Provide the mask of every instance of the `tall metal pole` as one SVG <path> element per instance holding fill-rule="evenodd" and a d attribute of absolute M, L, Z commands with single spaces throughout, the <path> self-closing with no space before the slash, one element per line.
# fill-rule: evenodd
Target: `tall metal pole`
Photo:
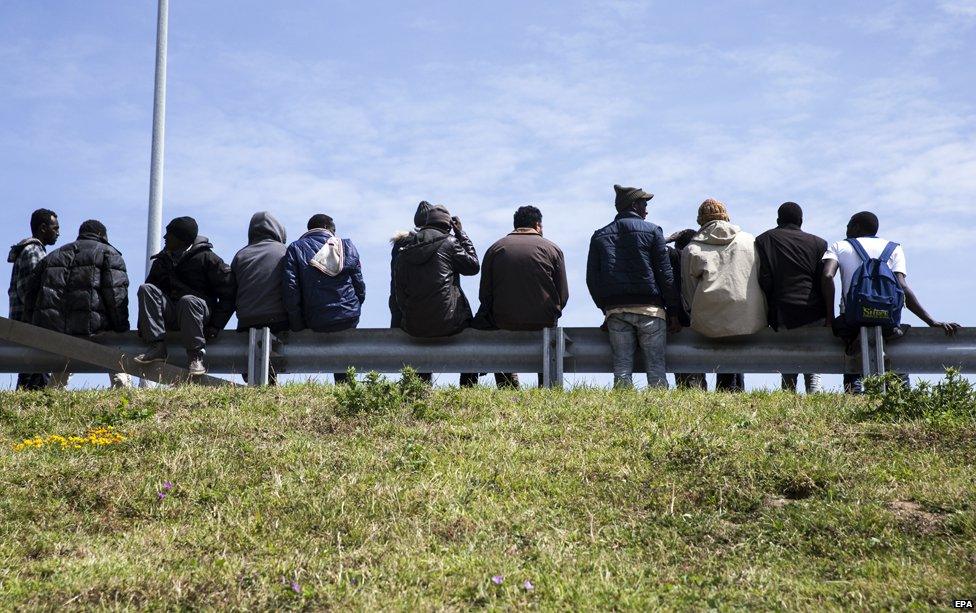
<path fill-rule="evenodd" d="M 168 25 L 168 0 L 158 0 L 158 4 L 153 121 L 147 236 L 146 261 L 146 273 L 148 274 L 151 256 L 161 251 L 163 179 L 165 123 L 167 57 Z"/>

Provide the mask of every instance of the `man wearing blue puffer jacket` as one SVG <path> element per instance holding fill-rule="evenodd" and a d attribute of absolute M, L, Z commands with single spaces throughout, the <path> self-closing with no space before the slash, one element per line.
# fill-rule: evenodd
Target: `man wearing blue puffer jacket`
<path fill-rule="evenodd" d="M 613 357 L 614 387 L 631 387 L 635 349 L 639 346 L 645 361 L 648 385 L 654 387 L 667 387 L 665 359 L 666 333 L 679 333 L 681 326 L 678 318 L 680 303 L 662 229 L 655 224 L 645 221 L 648 201 L 654 196 L 640 188 L 615 185 L 615 206 L 618 212 L 613 222 L 595 232 L 591 240 L 587 265 L 587 285 L 594 302 L 604 313 Z"/>
<path fill-rule="evenodd" d="M 291 330 L 296 332 L 307 328 L 317 332 L 334 332 L 354 328 L 358 325 L 365 296 L 365 288 L 359 254 L 351 240 L 337 238 L 333 218 L 322 213 L 311 217 L 307 225 L 308 231 L 287 248 L 284 266 L 284 300 Z M 335 373 L 336 382 L 345 381 L 345 373 Z"/>

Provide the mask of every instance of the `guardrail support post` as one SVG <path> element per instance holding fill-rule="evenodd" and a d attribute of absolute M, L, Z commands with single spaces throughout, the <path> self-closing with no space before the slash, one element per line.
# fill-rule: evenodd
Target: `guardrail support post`
<path fill-rule="evenodd" d="M 269 385 L 270 361 L 271 336 L 269 327 L 249 330 L 248 373 L 248 384 L 252 386 L 265 386 Z"/>
<path fill-rule="evenodd" d="M 877 376 L 885 374 L 884 355 L 884 343 L 881 326 L 863 327 L 860 332 L 860 340 L 862 359 L 862 387 L 864 379 L 870 376 Z"/>
<path fill-rule="evenodd" d="M 564 380 L 564 369 L 563 365 L 565 353 L 565 337 L 562 327 L 557 327 L 543 329 L 543 385 L 547 388 L 562 388 Z"/>

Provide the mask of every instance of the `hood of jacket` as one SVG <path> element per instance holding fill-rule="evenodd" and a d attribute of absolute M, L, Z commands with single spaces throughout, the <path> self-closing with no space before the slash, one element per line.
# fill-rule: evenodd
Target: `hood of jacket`
<path fill-rule="evenodd" d="M 270 240 L 284 244 L 286 243 L 286 231 L 284 227 L 270 212 L 262 211 L 254 214 L 251 218 L 248 230 L 248 244 L 251 245 L 264 241 Z"/>
<path fill-rule="evenodd" d="M 400 251 L 399 257 L 405 262 L 416 265 L 423 264 L 429 261 L 436 253 L 442 244 L 444 240 L 448 239 L 450 235 L 434 228 L 424 228 L 413 235 Z"/>
<path fill-rule="evenodd" d="M 21 253 L 28 245 L 35 244 L 43 249 L 43 245 L 39 239 L 32 237 L 23 240 L 11 246 L 8 256 L 8 263 L 13 263 L 17 260 Z"/>
<path fill-rule="evenodd" d="M 421 201 L 418 205 L 414 217 L 414 227 L 420 228 L 426 224 L 427 216 L 429 212 L 434 205 L 426 201 Z"/>
<path fill-rule="evenodd" d="M 693 238 L 692 241 L 706 244 L 717 245 L 726 245 L 731 243 L 740 231 L 740 228 L 732 223 L 720 220 L 716 220 L 705 224 Z"/>

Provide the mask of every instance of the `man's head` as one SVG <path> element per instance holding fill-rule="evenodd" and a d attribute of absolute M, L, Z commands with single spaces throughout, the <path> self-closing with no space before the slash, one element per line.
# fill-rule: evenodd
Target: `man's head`
<path fill-rule="evenodd" d="M 615 195 L 615 207 L 619 214 L 626 211 L 633 211 L 645 219 L 647 215 L 647 202 L 655 196 L 637 187 L 625 187 L 618 185 L 614 185 Z"/>
<path fill-rule="evenodd" d="M 430 227 L 435 228 L 444 232 L 450 232 L 452 227 L 452 220 L 451 215 L 448 209 L 442 205 L 435 205 L 430 208 L 427 215 L 424 227 Z"/>
<path fill-rule="evenodd" d="M 166 231 L 164 235 L 165 244 L 164 249 L 171 253 L 179 253 L 189 248 L 197 238 L 198 234 L 198 224 L 192 217 L 184 216 L 175 218 L 166 226 Z"/>
<path fill-rule="evenodd" d="M 710 198 L 704 201 L 698 209 L 697 222 L 699 226 L 703 226 L 714 221 L 724 221 L 729 222 L 730 218 L 726 207 L 721 201 Z"/>
<path fill-rule="evenodd" d="M 790 224 L 802 226 L 803 220 L 803 212 L 801 207 L 797 203 L 791 202 L 786 202 L 781 205 L 778 210 L 777 225 L 782 226 Z"/>
<path fill-rule="evenodd" d="M 103 223 L 97 220 L 87 220 L 82 223 L 79 229 L 79 236 L 86 235 L 93 235 L 107 241 L 107 230 Z"/>
<path fill-rule="evenodd" d="M 55 244 L 59 236 L 60 230 L 57 214 L 52 211 L 44 208 L 33 211 L 30 219 L 31 235 L 45 245 L 51 245 Z"/>
<path fill-rule="evenodd" d="M 856 213 L 852 216 L 847 226 L 847 238 L 875 237 L 879 229 L 879 221 L 877 216 L 873 213 L 866 211 Z"/>
<path fill-rule="evenodd" d="M 324 214 L 316 214 L 310 218 L 307 224 L 307 230 L 320 229 L 325 229 L 334 234 L 335 234 L 336 230 L 335 224 L 333 219 L 331 216 Z"/>
<path fill-rule="evenodd" d="M 529 205 L 523 206 L 517 209 L 514 215 L 514 229 L 526 228 L 530 228 L 542 233 L 542 213 L 537 207 Z"/>
<path fill-rule="evenodd" d="M 698 232 L 696 229 L 684 229 L 670 235 L 666 240 L 667 243 L 674 243 L 675 249 L 680 251 L 689 245 L 692 239 Z"/>

